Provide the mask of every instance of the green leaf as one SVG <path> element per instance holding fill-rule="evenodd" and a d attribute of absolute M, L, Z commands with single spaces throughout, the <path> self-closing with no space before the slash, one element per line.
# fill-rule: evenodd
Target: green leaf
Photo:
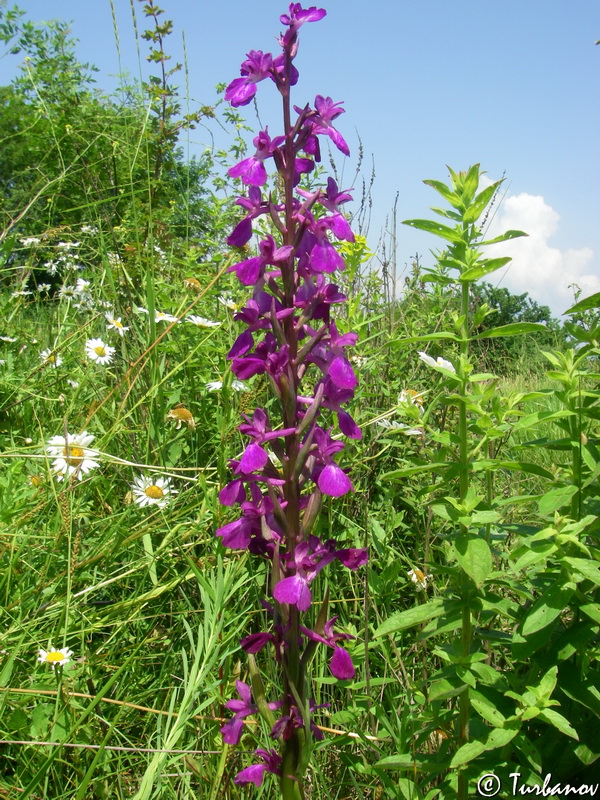
<path fill-rule="evenodd" d="M 390 341 L 389 345 L 396 344 L 403 344 L 441 340 L 445 340 L 460 341 L 460 338 L 455 333 L 447 331 L 442 331 L 440 332 L 412 337 L 406 337 L 399 339 Z"/>
<path fill-rule="evenodd" d="M 568 605 L 576 589 L 576 584 L 569 582 L 563 585 L 555 582 L 543 593 L 533 605 L 524 621 L 521 633 L 524 638 L 543 629 L 553 622 L 563 611 Z"/>
<path fill-rule="evenodd" d="M 441 772 L 446 770 L 449 765 L 448 759 L 433 755 L 432 756 L 408 753 L 388 756 L 382 759 L 375 764 L 376 768 L 418 771 L 423 772 Z"/>
<path fill-rule="evenodd" d="M 542 477 L 554 480 L 554 476 L 551 472 L 536 464 L 525 462 L 510 461 L 490 460 L 481 460 L 473 463 L 471 468 L 476 472 L 486 470 L 494 471 L 504 469 L 538 475 Z"/>
<path fill-rule="evenodd" d="M 502 257 L 494 259 L 485 260 L 466 270 L 460 274 L 459 279 L 461 282 L 474 281 L 479 279 L 501 268 L 507 264 L 512 260 L 510 257 Z"/>
<path fill-rule="evenodd" d="M 545 324 L 529 322 L 518 322 L 508 324 L 495 328 L 490 329 L 474 337 L 473 340 L 480 340 L 489 338 L 508 337 L 521 335 L 526 333 L 543 332 L 547 332 L 548 328 Z"/>
<path fill-rule="evenodd" d="M 600 308 L 600 292 L 598 292 L 580 301 L 568 309 L 564 314 L 570 314 L 593 309 Z"/>
<path fill-rule="evenodd" d="M 600 586 L 600 565 L 593 561 L 582 558 L 570 557 L 565 557 L 561 560 L 569 565 L 576 572 L 580 575 L 582 580 L 590 580 L 595 584 Z"/>
<path fill-rule="evenodd" d="M 569 503 L 578 490 L 576 486 L 567 486 L 559 487 L 548 492 L 542 496 L 538 503 L 538 511 L 541 516 L 546 516 L 552 514 Z"/>
<path fill-rule="evenodd" d="M 599 624 L 600 624 L 600 605 L 596 603 L 588 603 L 579 606 L 579 610 L 586 614 L 590 619 Z"/>
<path fill-rule="evenodd" d="M 505 718 L 492 702 L 484 695 L 477 691 L 471 691 L 469 695 L 471 703 L 476 712 L 485 720 L 495 727 L 502 727 L 505 721 Z"/>
<path fill-rule="evenodd" d="M 502 181 L 495 182 L 480 192 L 475 198 L 470 206 L 466 210 L 463 216 L 463 221 L 466 223 L 475 223 L 487 206 L 492 198 L 498 187 Z"/>
<path fill-rule="evenodd" d="M 444 613 L 445 609 L 445 604 L 442 599 L 437 598 L 407 610 L 393 614 L 378 627 L 373 635 L 376 638 L 405 630 L 428 621 Z"/>
<path fill-rule="evenodd" d="M 420 474 L 424 472 L 429 472 L 438 471 L 442 473 L 452 465 L 447 462 L 440 462 L 438 463 L 432 463 L 424 464 L 419 466 L 402 468 L 385 473 L 381 476 L 381 480 L 394 480 L 416 474 Z"/>
<path fill-rule="evenodd" d="M 465 744 L 455 753 L 450 762 L 450 767 L 453 768 L 469 762 L 473 760 L 483 753 L 486 749 L 485 745 L 482 742 L 474 741 Z"/>
<path fill-rule="evenodd" d="M 438 236 L 452 243 L 463 243 L 462 235 L 458 231 L 436 221 L 419 219 L 413 220 L 406 220 L 401 223 L 412 227 Z"/>
<path fill-rule="evenodd" d="M 522 231 L 516 230 L 508 230 L 503 234 L 490 240 L 486 240 L 479 243 L 480 246 L 483 246 L 502 242 L 510 240 L 515 238 L 524 237 L 528 236 L 528 234 Z"/>
<path fill-rule="evenodd" d="M 490 548 L 484 538 L 475 534 L 461 533 L 455 539 L 453 545 L 457 561 L 460 566 L 464 571 L 474 582 L 479 589 L 492 570 L 492 558 Z"/>
<path fill-rule="evenodd" d="M 563 716 L 554 710 L 545 708 L 541 710 L 537 718 L 545 721 L 549 724 L 556 728 L 564 734 L 578 741 L 580 740 L 576 730 L 571 725 L 569 721 Z"/>
<path fill-rule="evenodd" d="M 445 184 L 443 182 L 436 180 L 428 179 L 423 181 L 423 183 L 433 188 L 441 194 L 450 204 L 456 208 L 460 208 L 462 206 L 462 202 L 459 196 L 454 192 Z"/>

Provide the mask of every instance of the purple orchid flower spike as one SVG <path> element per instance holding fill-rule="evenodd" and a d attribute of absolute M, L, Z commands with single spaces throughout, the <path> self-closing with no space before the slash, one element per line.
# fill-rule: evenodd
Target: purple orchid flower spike
<path fill-rule="evenodd" d="M 271 138 L 266 128 L 254 138 L 256 152 L 228 170 L 248 187 L 247 195 L 235 201 L 245 213 L 227 239 L 231 247 L 243 247 L 251 240 L 253 220 L 268 214 L 272 233 L 262 237 L 257 250 L 227 269 L 253 292 L 234 319 L 243 325 L 228 354 L 233 374 L 243 380 L 255 377 L 272 390 L 269 412 L 261 406 L 244 415 L 238 431 L 246 439 L 241 455 L 228 463 L 234 474 L 218 495 L 224 508 L 239 507 L 237 518 L 221 526 L 216 533 L 225 548 L 246 551 L 268 561 L 271 573 L 268 585 L 273 597 L 271 629 L 248 635 L 240 641 L 250 660 L 273 644 L 276 662 L 282 671 L 283 698 L 260 709 L 282 751 L 257 750 L 258 761 L 235 776 L 235 783 L 262 785 L 266 773 L 278 774 L 283 798 L 304 799 L 304 765 L 300 756 L 308 744 L 305 737 L 322 738 L 322 732 L 312 720 L 319 708 L 310 698 L 308 668 L 316 645 L 331 649 L 330 670 L 338 680 L 352 680 L 356 670 L 343 643 L 350 635 L 334 632 L 335 617 L 314 631 L 304 616 L 311 614 L 317 575 L 335 560 L 352 571 L 367 563 L 367 551 L 345 546 L 312 534 L 323 503 L 355 490 L 347 469 L 337 464 L 344 447 L 330 426 L 336 417 L 341 434 L 356 441 L 362 438 L 360 428 L 347 408 L 359 382 L 346 350 L 358 341 L 355 332 L 340 333 L 332 319 L 334 307 L 347 299 L 330 277 L 345 266 L 338 242 L 354 242 L 354 234 L 341 208 L 352 196 L 329 177 L 326 187 L 306 189 L 299 186 L 321 159 L 320 139 L 325 135 L 345 155 L 350 148 L 334 124 L 345 109 L 329 97 L 317 95 L 314 108 L 291 105 L 291 90 L 300 77 L 293 62 L 298 52 L 298 33 L 303 24 L 322 20 L 326 10 L 293 2 L 279 20 L 287 29 L 278 39 L 282 51 L 275 56 L 251 50 L 241 69 L 241 76 L 228 85 L 225 97 L 235 106 L 248 104 L 256 94 L 258 83 L 269 77 L 284 102 L 284 134 Z M 252 702 L 248 685 L 238 681 L 239 698 L 226 703 L 233 716 L 222 728 L 224 740 L 231 745 L 239 742 L 245 716 L 261 712 Z M 279 175 L 271 191 L 260 192 L 268 180 L 267 165 L 271 163 Z M 282 709 L 274 724 L 272 711 Z"/>

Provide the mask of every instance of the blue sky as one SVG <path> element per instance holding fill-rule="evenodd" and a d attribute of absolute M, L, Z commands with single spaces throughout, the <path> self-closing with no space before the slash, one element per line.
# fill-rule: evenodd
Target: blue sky
<path fill-rule="evenodd" d="M 502 282 L 513 291 L 526 291 L 558 313 L 572 303 L 568 283 L 577 282 L 586 294 L 600 290 L 600 164 L 597 145 L 600 120 L 598 92 L 600 17 L 597 0 L 527 0 L 523 2 L 500 0 L 390 0 L 330 0 L 323 4 L 329 13 L 323 21 L 303 26 L 297 63 L 301 74 L 294 100 L 301 106 L 319 93 L 345 103 L 346 112 L 337 122 L 353 153 L 344 168 L 345 186 L 353 180 L 360 135 L 365 156 L 364 174 L 368 177 L 372 158 L 376 169 L 369 243 L 375 248 L 398 193 L 398 220 L 428 216 L 428 205 L 437 203 L 437 194 L 422 184 L 424 178 L 446 179 L 446 164 L 461 170 L 478 161 L 494 181 L 505 172 L 507 194 L 492 224 L 524 228 L 531 236 L 506 246 L 515 260 Z M 161 5 L 175 25 L 168 46 L 175 59 L 182 60 L 181 34 L 185 31 L 191 104 L 215 102 L 215 85 L 235 78 L 245 54 L 250 49 L 277 50 L 278 17 L 287 7 L 279 0 L 222 0 L 218 3 L 199 0 L 162 0 Z M 110 0 L 22 0 L 20 6 L 36 21 L 53 17 L 72 20 L 73 33 L 80 41 L 79 57 L 99 66 L 98 85 L 113 89 L 119 69 Z M 121 67 L 138 76 L 139 68 L 129 0 L 114 0 L 120 41 Z M 398 262 L 401 268 L 418 251 L 431 264 L 429 250 L 439 244 L 426 234 L 398 226 Z M 279 132 L 276 95 L 272 83 L 261 83 L 258 98 L 262 118 L 272 134 Z M 13 74 L 20 57 L 0 58 L 0 81 L 5 82 Z M 203 148 L 211 139 L 201 128 L 193 133 L 192 148 Z M 144 29 L 140 4 L 135 0 L 139 27 Z M 252 106 L 246 108 L 248 121 L 254 126 Z"/>

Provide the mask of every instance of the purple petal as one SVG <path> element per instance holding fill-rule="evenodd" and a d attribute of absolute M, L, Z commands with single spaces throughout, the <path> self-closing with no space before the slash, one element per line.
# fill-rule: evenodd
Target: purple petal
<path fill-rule="evenodd" d="M 349 548 L 335 552 L 336 558 L 346 567 L 350 569 L 355 570 L 367 563 L 368 559 L 368 551 L 364 548 Z"/>
<path fill-rule="evenodd" d="M 261 787 L 266 769 L 266 764 L 254 764 L 244 769 L 234 777 L 234 783 L 237 785 L 245 785 L 249 783 L 254 783 L 256 787 Z"/>
<path fill-rule="evenodd" d="M 251 534 L 250 527 L 245 520 L 241 518 L 222 527 L 216 531 L 216 535 L 222 537 L 222 544 L 226 547 L 232 549 L 247 549 L 251 541 Z"/>
<path fill-rule="evenodd" d="M 331 363 L 328 370 L 328 375 L 336 386 L 342 389 L 349 389 L 353 390 L 357 385 L 358 381 L 351 365 L 347 359 L 341 356 L 337 356 Z"/>
<path fill-rule="evenodd" d="M 349 680 L 355 677 L 355 669 L 350 656 L 347 651 L 340 647 L 336 647 L 329 666 L 333 675 L 340 680 Z"/>
<path fill-rule="evenodd" d="M 362 432 L 352 417 L 346 412 L 341 409 L 338 413 L 338 421 L 340 429 L 344 434 L 350 438 L 359 440 L 362 439 Z"/>
<path fill-rule="evenodd" d="M 231 234 L 227 237 L 226 242 L 230 247 L 243 247 L 250 239 L 252 235 L 252 222 L 251 217 L 247 216 L 242 219 L 235 227 Z"/>
<path fill-rule="evenodd" d="M 238 470 L 243 473 L 250 473 L 262 470 L 268 461 L 268 455 L 262 447 L 255 443 L 251 443 L 246 449 L 243 454 L 238 467 Z"/>
<path fill-rule="evenodd" d="M 343 470 L 336 463 L 329 463 L 320 473 L 317 483 L 320 490 L 325 494 L 334 497 L 339 497 L 354 489 L 352 482 Z"/>
<path fill-rule="evenodd" d="M 326 240 L 322 240 L 317 242 L 313 247 L 310 254 L 311 260 L 311 265 L 316 272 L 332 273 L 339 269 L 340 270 L 344 269 L 345 265 L 343 258 L 335 248 Z"/>
<path fill-rule="evenodd" d="M 300 575 L 295 575 L 284 579 L 275 586 L 273 594 L 275 598 L 278 602 L 296 606 L 300 611 L 305 611 L 310 607 L 312 598 L 308 583 Z"/>
<path fill-rule="evenodd" d="M 236 716 L 225 724 L 220 730 L 223 736 L 223 741 L 228 744 L 233 745 L 238 744 L 241 738 L 243 726 L 243 720 L 239 717 Z"/>
<path fill-rule="evenodd" d="M 252 100 L 257 90 L 256 84 L 247 82 L 247 79 L 242 77 L 233 80 L 228 86 L 225 93 L 225 100 L 235 107 L 246 105 Z"/>
<path fill-rule="evenodd" d="M 241 178 L 246 185 L 251 185 L 259 187 L 263 185 L 267 182 L 267 174 L 263 162 L 253 156 L 240 162 L 229 169 L 228 174 L 234 178 Z"/>
<path fill-rule="evenodd" d="M 230 360 L 243 355 L 251 349 L 254 343 L 253 337 L 249 330 L 247 330 L 238 336 L 227 356 Z"/>
<path fill-rule="evenodd" d="M 234 480 L 227 484 L 219 493 L 219 501 L 221 505 L 227 506 L 231 506 L 242 502 L 246 499 L 246 495 L 243 484 L 241 480 Z"/>
<path fill-rule="evenodd" d="M 240 646 L 248 653 L 254 654 L 263 649 L 270 641 L 274 641 L 274 635 L 266 632 L 260 632 L 262 633 L 251 634 L 243 638 L 240 642 Z"/>

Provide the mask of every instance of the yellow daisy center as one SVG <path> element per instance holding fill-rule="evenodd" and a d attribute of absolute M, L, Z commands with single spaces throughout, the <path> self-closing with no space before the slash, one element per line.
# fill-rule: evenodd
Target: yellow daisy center
<path fill-rule="evenodd" d="M 94 352 L 100 357 L 102 357 L 106 356 L 106 351 L 104 347 L 102 346 L 98 346 L 94 348 Z"/>
<path fill-rule="evenodd" d="M 420 583 L 424 583 L 425 582 L 425 578 L 424 574 L 420 569 L 416 568 L 414 568 L 413 572 L 415 576 Z"/>
<path fill-rule="evenodd" d="M 45 660 L 50 663 L 61 662 L 65 657 L 63 653 L 59 651 L 51 651 L 46 654 Z"/>
<path fill-rule="evenodd" d="M 84 459 L 84 452 L 83 448 L 75 446 L 63 447 L 63 455 L 65 460 L 68 464 L 72 466 L 76 466 L 80 464 Z"/>
<path fill-rule="evenodd" d="M 118 328 L 122 328 L 124 327 L 122 323 L 118 320 L 114 319 L 112 321 L 113 326 Z"/>
<path fill-rule="evenodd" d="M 152 485 L 144 489 L 144 493 L 151 499 L 160 499 L 164 496 L 164 492 L 162 488 L 156 485 Z"/>
<path fill-rule="evenodd" d="M 46 361 L 53 363 L 56 361 L 56 356 L 54 355 L 48 355 L 46 359 Z"/>

